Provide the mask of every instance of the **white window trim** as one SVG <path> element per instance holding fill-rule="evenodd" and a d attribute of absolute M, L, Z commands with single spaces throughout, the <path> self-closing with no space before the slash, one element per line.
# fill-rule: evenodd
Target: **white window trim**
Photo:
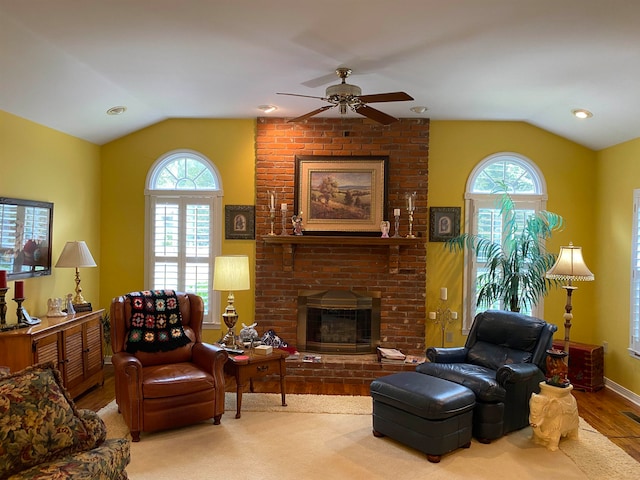
<path fill-rule="evenodd" d="M 223 218 L 222 214 L 224 194 L 220 175 L 215 165 L 207 158 L 198 152 L 184 149 L 186 150 L 175 150 L 167 153 L 154 162 L 148 172 L 145 185 L 145 232 L 144 277 L 145 289 L 149 289 L 153 281 L 153 257 L 147 246 L 151 245 L 153 228 L 152 221 L 154 214 L 153 207 L 159 199 L 186 199 L 190 198 L 209 199 L 211 208 L 211 225 L 218 226 L 217 231 L 222 232 Z M 185 190 L 179 189 L 165 190 L 151 189 L 157 174 L 163 167 L 166 162 L 171 160 L 179 153 L 196 157 L 207 163 L 215 175 L 218 186 L 218 190 Z M 220 310 L 220 292 L 211 290 L 209 297 L 209 309 L 204 318 L 203 329 L 221 329 Z M 213 286 L 213 274 L 215 257 L 221 254 L 222 234 L 210 237 L 210 255 L 211 263 L 209 285 Z"/>
<path fill-rule="evenodd" d="M 640 238 L 638 231 L 640 220 L 640 189 L 633 190 L 633 211 L 632 232 L 631 255 L 630 310 L 629 353 L 633 358 L 640 359 L 640 334 L 636 333 L 640 331 L 640 308 L 636 307 L 635 291 L 638 283 L 640 283 L 640 268 L 636 268 L 640 259 L 638 257 L 640 253 L 638 249 Z"/>
<path fill-rule="evenodd" d="M 479 174 L 490 164 L 508 157 L 531 172 L 535 181 L 535 188 L 538 194 L 523 194 L 511 193 L 513 199 L 517 204 L 530 203 L 533 210 L 546 210 L 547 201 L 546 184 L 544 177 L 540 169 L 529 159 L 519 154 L 512 152 L 502 152 L 488 156 L 475 166 L 468 178 L 465 190 L 465 209 L 464 232 L 473 232 L 477 223 L 477 213 L 479 209 L 485 206 L 495 207 L 496 195 L 490 194 L 472 193 L 471 190 Z M 472 251 L 465 249 L 464 256 L 462 322 L 461 328 L 464 335 L 468 334 L 474 318 L 476 300 L 473 285 L 476 273 L 476 258 Z M 540 302 L 532 308 L 532 315 L 540 318 L 544 311 L 544 298 L 541 298 Z"/>
<path fill-rule="evenodd" d="M 520 154 L 513 152 L 500 152 L 488 156 L 478 163 L 469 176 L 465 190 L 466 193 L 465 198 L 471 191 L 478 175 L 490 164 L 494 163 L 497 160 L 501 160 L 509 156 L 514 162 L 519 164 L 527 170 L 531 171 L 532 175 L 536 181 L 535 184 L 536 195 L 542 195 L 546 202 L 547 197 L 546 194 L 547 190 L 545 178 L 538 166 L 528 158 Z"/>

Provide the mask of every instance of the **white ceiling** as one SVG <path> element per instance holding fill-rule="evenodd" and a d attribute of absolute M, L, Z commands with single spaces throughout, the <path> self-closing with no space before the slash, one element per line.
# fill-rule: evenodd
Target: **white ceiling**
<path fill-rule="evenodd" d="M 527 122 L 597 150 L 640 136 L 640 118 L 634 110 L 640 105 L 640 1 L 631 0 L 313 0 L 0 0 L 0 109 L 81 138 L 101 144 L 167 118 L 251 118 L 265 115 L 255 107 L 262 104 L 278 105 L 277 117 L 295 117 L 327 104 L 318 99 L 276 95 L 276 91 L 323 97 L 326 86 L 339 82 L 334 68 L 347 65 L 354 71 L 348 82 L 360 86 L 364 95 L 405 90 L 416 101 L 373 104 L 375 108 L 400 118 L 425 117 L 438 120 L 511 120 Z M 588 108 L 595 116 L 580 121 L 570 114 L 574 108 Z M 122 116 L 107 116 L 106 109 L 121 104 L 129 109 Z M 408 110 L 411 106 L 429 107 L 422 116 Z M 319 116 L 340 116 L 336 108 Z"/>

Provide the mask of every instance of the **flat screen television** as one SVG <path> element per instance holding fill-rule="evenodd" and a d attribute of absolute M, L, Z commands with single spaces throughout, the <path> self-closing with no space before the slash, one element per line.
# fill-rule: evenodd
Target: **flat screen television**
<path fill-rule="evenodd" d="M 0 197 L 0 270 L 6 270 L 8 280 L 14 280 L 51 274 L 52 262 L 51 254 L 53 203 L 12 198 Z"/>

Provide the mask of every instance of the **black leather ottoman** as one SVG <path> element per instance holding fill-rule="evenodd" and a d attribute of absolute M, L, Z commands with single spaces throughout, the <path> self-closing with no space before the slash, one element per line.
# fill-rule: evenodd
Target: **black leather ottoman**
<path fill-rule="evenodd" d="M 442 455 L 461 447 L 469 448 L 472 435 L 472 415 L 475 402 L 475 395 L 470 389 L 449 381 L 415 372 L 401 372 L 376 379 L 371 383 L 370 392 L 373 399 L 373 434 L 377 437 L 388 436 L 402 443 L 425 453 L 430 462 L 438 463 Z"/>

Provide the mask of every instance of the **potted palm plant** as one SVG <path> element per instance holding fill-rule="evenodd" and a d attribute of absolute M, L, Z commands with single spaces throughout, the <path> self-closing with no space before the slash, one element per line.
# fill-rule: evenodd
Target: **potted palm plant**
<path fill-rule="evenodd" d="M 544 242 L 551 237 L 553 232 L 562 229 L 564 221 L 560 215 L 546 211 L 539 211 L 523 220 L 521 215 L 519 221 L 514 202 L 509 193 L 503 193 L 498 201 L 502 222 L 501 241 L 495 241 L 479 235 L 464 233 L 447 241 L 450 251 L 461 251 L 466 247 L 485 262 L 486 272 L 477 277 L 477 306 L 488 308 L 499 300 L 505 307 L 517 312 L 522 308 L 534 306 L 558 281 L 545 278 L 545 273 L 554 263 L 557 256 L 546 251 Z"/>

